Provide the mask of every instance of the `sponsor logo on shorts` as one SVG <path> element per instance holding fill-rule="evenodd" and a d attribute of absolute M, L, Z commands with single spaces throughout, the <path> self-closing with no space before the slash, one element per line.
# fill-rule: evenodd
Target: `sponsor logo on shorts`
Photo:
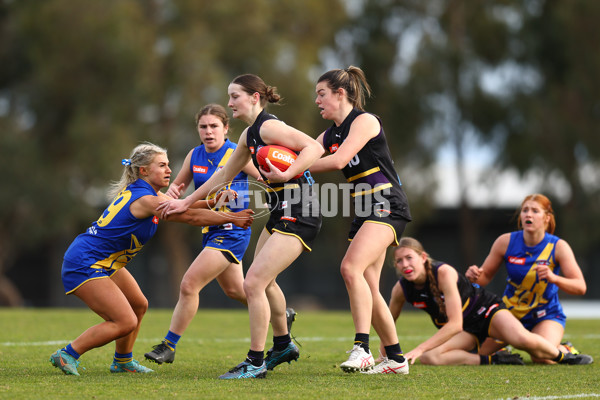
<path fill-rule="evenodd" d="M 509 263 L 517 265 L 524 265 L 526 260 L 523 258 L 511 256 L 508 259 Z"/>
<path fill-rule="evenodd" d="M 208 167 L 204 166 L 200 166 L 194 165 L 193 168 L 193 172 L 195 173 L 206 174 L 208 171 Z"/>
<path fill-rule="evenodd" d="M 498 305 L 500 304 L 496 303 L 494 304 L 488 308 L 488 309 L 485 315 L 485 318 L 488 318 L 491 312 L 492 311 L 496 308 L 500 306 Z"/>
<path fill-rule="evenodd" d="M 536 318 L 541 318 L 546 316 L 547 314 L 546 310 L 540 310 L 536 312 Z"/>
<path fill-rule="evenodd" d="M 297 220 L 298 219 L 293 217 L 287 216 L 283 216 L 279 219 L 282 220 L 286 220 L 292 222 L 296 222 Z"/>
<path fill-rule="evenodd" d="M 153 223 L 157 225 L 158 225 L 159 221 L 159 218 L 156 216 L 154 216 L 152 220 Z"/>

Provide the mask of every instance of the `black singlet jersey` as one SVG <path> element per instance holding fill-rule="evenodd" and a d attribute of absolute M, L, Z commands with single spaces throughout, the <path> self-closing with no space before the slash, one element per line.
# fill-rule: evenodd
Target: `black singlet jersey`
<path fill-rule="evenodd" d="M 467 325 L 473 321 L 487 316 L 479 314 L 487 313 L 491 305 L 502 304 L 500 297 L 482 288 L 478 284 L 473 284 L 468 280 L 464 274 L 458 273 L 458 280 L 457 284 L 461 299 L 463 315 L 463 329 L 467 331 L 471 331 Z M 413 282 L 410 282 L 400 277 L 399 281 L 402 287 L 406 301 L 410 303 L 415 307 L 426 311 L 430 316 L 433 322 L 438 329 L 442 327 L 447 321 L 446 315 L 442 315 L 429 286 L 429 277 L 422 288 L 417 288 Z M 438 268 L 446 263 L 434 261 L 432 263 L 432 271 L 436 281 L 438 278 Z"/>
<path fill-rule="evenodd" d="M 261 175 L 269 187 L 267 191 L 269 194 L 267 201 L 271 210 L 280 205 L 280 200 L 287 197 L 283 191 L 292 190 L 302 190 L 303 202 L 308 201 L 318 204 L 318 200 L 314 198 L 315 194 L 312 188 L 315 181 L 307 169 L 303 175 L 296 179 L 292 179 L 286 182 L 280 183 L 269 183 L 267 179 L 261 174 Z M 247 130 L 246 144 L 251 153 L 251 156 L 254 166 L 260 171 L 259 165 L 256 157 L 260 148 L 267 145 L 262 139 L 260 135 L 260 129 L 263 123 L 268 120 L 274 119 L 278 120 L 277 116 L 267 113 L 263 109 L 254 122 Z M 295 198 L 292 194 L 289 198 Z"/>
<path fill-rule="evenodd" d="M 380 125 L 380 131 L 378 135 L 368 141 L 365 145 L 341 171 L 349 184 L 353 184 L 350 190 L 355 203 L 362 202 L 361 209 L 367 208 L 364 204 L 377 204 L 380 196 L 390 201 L 392 214 L 398 214 L 410 222 L 411 218 L 407 198 L 397 173 L 394 168 L 394 164 L 387 143 L 381 122 L 376 115 Z M 323 138 L 323 143 L 326 150 L 333 154 L 337 151 L 349 134 L 351 125 L 354 119 L 365 112 L 354 108 L 339 127 L 334 124 L 325 131 Z"/>

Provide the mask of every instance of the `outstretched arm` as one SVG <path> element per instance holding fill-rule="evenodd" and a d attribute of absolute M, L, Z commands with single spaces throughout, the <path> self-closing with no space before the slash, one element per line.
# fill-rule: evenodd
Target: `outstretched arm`
<path fill-rule="evenodd" d="M 449 340 L 463 330 L 462 303 L 457 283 L 458 279 L 458 274 L 456 270 L 449 265 L 445 264 L 438 268 L 438 286 L 444 297 L 444 302 L 448 321 L 432 336 L 404 355 L 412 364 L 425 352 L 441 345 Z"/>
<path fill-rule="evenodd" d="M 250 152 L 246 144 L 246 130 L 241 135 L 238 145 L 224 167 L 213 174 L 210 179 L 198 188 L 191 194 L 184 199 L 180 200 L 173 200 L 161 202 L 157 209 L 161 212 L 161 217 L 165 218 L 172 214 L 181 213 L 185 211 L 193 204 L 197 201 L 205 198 L 210 194 L 218 191 L 224 187 L 229 182 L 247 165 L 250 160 Z"/>
<path fill-rule="evenodd" d="M 260 133 L 262 139 L 266 144 L 280 145 L 300 153 L 292 165 L 284 172 L 274 167 L 267 161 L 270 168 L 269 173 L 261 168 L 261 172 L 271 183 L 286 182 L 295 176 L 301 174 L 320 158 L 324 151 L 323 147 L 314 139 L 302 132 L 278 120 L 268 120 L 262 125 Z"/>
<path fill-rule="evenodd" d="M 174 214 L 163 219 L 160 212 L 157 208 L 161 200 L 168 197 L 162 193 L 158 196 L 153 196 L 149 195 L 141 197 L 130 205 L 130 210 L 136 218 L 147 218 L 153 215 L 170 222 L 176 222 L 185 223 L 198 226 L 211 226 L 232 223 L 239 227 L 246 229 L 253 223 L 253 211 L 249 209 L 236 212 L 220 212 L 202 208 L 191 208 L 181 213 Z"/>
<path fill-rule="evenodd" d="M 370 140 L 378 135 L 381 129 L 379 121 L 375 116 L 365 113 L 357 117 L 352 123 L 349 134 L 335 153 L 323 157 L 315 162 L 310 169 L 311 173 L 315 173 L 341 169 L 348 164 L 367 143 Z M 317 139 L 323 147 L 323 133 Z"/>

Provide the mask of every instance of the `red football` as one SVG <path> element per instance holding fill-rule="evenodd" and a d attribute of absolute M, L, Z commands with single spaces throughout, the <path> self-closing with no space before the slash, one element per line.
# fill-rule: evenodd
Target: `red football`
<path fill-rule="evenodd" d="M 276 145 L 268 145 L 260 148 L 258 151 L 256 156 L 258 164 L 266 171 L 270 171 L 269 167 L 265 160 L 268 158 L 272 165 L 273 165 L 282 171 L 286 171 L 289 167 L 296 160 L 297 156 L 295 152 L 285 147 Z M 297 179 L 303 175 L 299 174 L 292 179 Z"/>

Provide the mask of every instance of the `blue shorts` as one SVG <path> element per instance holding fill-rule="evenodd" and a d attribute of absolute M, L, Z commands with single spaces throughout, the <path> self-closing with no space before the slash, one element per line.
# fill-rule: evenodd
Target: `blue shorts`
<path fill-rule="evenodd" d="M 94 268 L 89 266 L 85 266 L 75 263 L 69 261 L 63 260 L 61 275 L 64 288 L 66 294 L 70 294 L 85 283 L 91 280 L 105 278 L 109 278 L 118 270 L 114 269 Z"/>
<path fill-rule="evenodd" d="M 219 230 L 213 230 L 203 234 L 203 248 L 208 248 L 221 251 L 226 258 L 231 262 L 238 264 L 241 262 L 250 242 L 251 234 L 251 229 L 241 230 L 232 230 L 230 231 L 221 229 Z"/>
<path fill-rule="evenodd" d="M 550 320 L 555 321 L 561 324 L 564 328 L 566 324 L 566 316 L 560 304 L 557 304 L 552 307 L 545 308 L 539 307 L 532 310 L 527 314 L 520 320 L 523 325 L 527 330 L 531 331 L 536 325 L 542 321 L 546 320 Z"/>

